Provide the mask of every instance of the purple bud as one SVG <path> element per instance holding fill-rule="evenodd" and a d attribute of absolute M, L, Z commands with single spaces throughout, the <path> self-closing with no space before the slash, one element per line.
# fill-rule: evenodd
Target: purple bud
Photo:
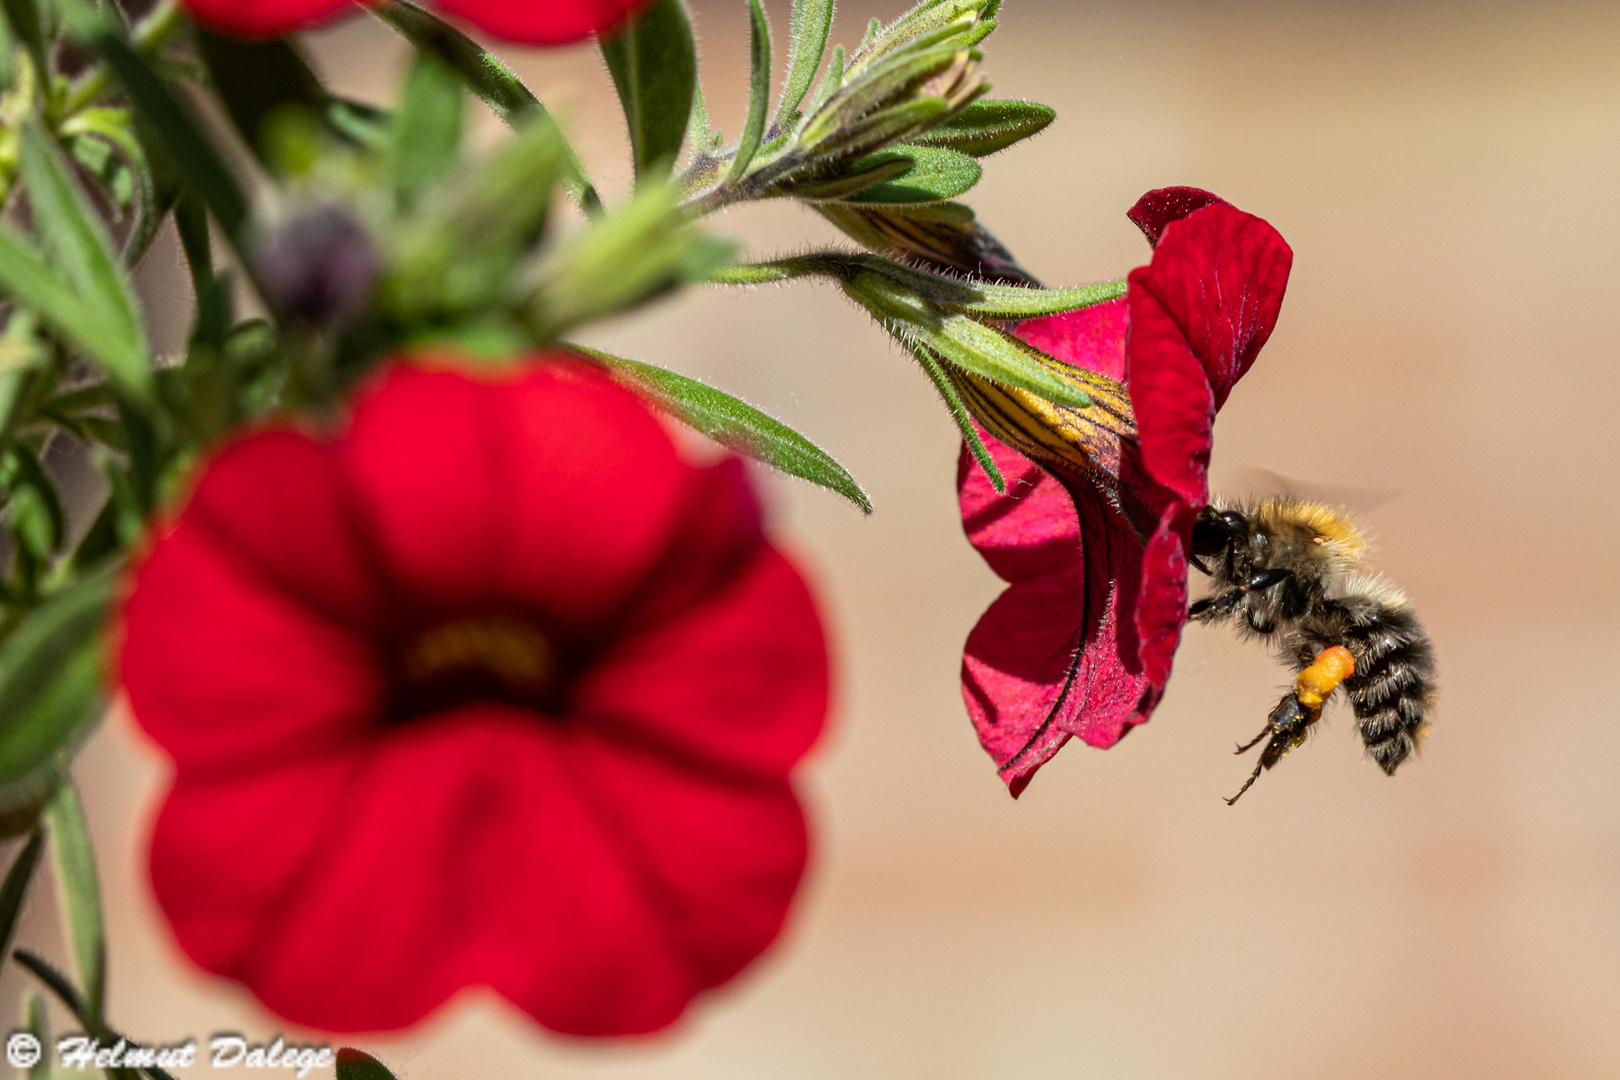
<path fill-rule="evenodd" d="M 291 320 L 322 328 L 342 328 L 364 312 L 382 270 L 368 233 L 348 208 L 333 203 L 306 208 L 264 233 L 256 247 L 253 261 L 272 308 Z"/>

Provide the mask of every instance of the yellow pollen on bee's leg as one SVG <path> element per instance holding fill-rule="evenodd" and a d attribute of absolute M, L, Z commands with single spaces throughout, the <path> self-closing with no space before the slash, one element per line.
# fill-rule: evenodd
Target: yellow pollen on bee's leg
<path fill-rule="evenodd" d="M 1346 647 L 1333 646 L 1319 652 L 1312 664 L 1298 674 L 1295 685 L 1295 695 L 1300 704 L 1309 710 L 1319 710 L 1326 699 L 1341 683 L 1353 675 L 1355 671 L 1354 657 Z"/>

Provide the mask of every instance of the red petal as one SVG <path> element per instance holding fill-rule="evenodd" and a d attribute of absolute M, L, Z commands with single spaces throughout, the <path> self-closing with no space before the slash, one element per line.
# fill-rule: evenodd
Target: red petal
<path fill-rule="evenodd" d="M 492 985 L 553 1030 L 592 1036 L 653 1031 L 675 1020 L 694 993 L 733 972 L 774 936 L 803 865 L 806 840 L 795 800 L 782 782 L 746 789 L 601 745 L 578 728 L 549 725 L 532 715 L 488 705 L 403 727 L 381 743 L 341 785 L 342 801 L 301 801 L 298 782 L 267 783 L 262 799 L 246 799 L 230 786 L 182 792 L 165 815 L 154 878 L 184 884 L 210 853 L 225 861 L 219 872 L 247 899 L 280 894 L 253 940 L 238 925 L 222 930 L 209 904 L 193 904 L 164 885 L 165 906 L 193 956 L 244 981 L 271 1009 L 296 1022 L 332 1031 L 393 1030 L 416 1022 L 464 986 Z M 234 815 L 251 817 L 251 827 L 277 820 L 309 846 L 297 873 L 279 852 L 260 863 L 251 844 L 225 850 L 218 823 Z M 704 914 L 717 892 L 726 895 L 726 910 Z"/>
<path fill-rule="evenodd" d="M 1227 205 L 1225 200 L 1205 190 L 1192 187 L 1181 186 L 1156 189 L 1143 195 L 1127 213 L 1127 217 L 1143 231 L 1152 246 L 1157 246 L 1167 226 L 1208 205 Z"/>
<path fill-rule="evenodd" d="M 678 460 L 669 437 L 635 396 L 574 361 L 545 361 L 503 381 L 479 381 L 456 372 L 397 367 L 359 400 L 351 427 L 337 448 L 390 569 L 410 600 L 442 608 L 513 602 L 529 605 L 556 624 L 576 627 L 613 613 L 642 579 L 667 542 L 691 468 Z"/>
<path fill-rule="evenodd" d="M 588 778 L 595 810 L 619 840 L 625 860 L 641 862 L 644 883 L 660 902 L 662 931 L 683 960 L 693 989 L 706 989 L 732 978 L 778 936 L 808 859 L 808 837 L 803 814 L 791 787 L 779 777 L 752 784 L 723 783 L 707 771 L 677 768 L 665 757 L 628 754 L 607 742 L 577 743 L 573 765 Z M 548 985 L 530 973 L 531 993 L 554 999 L 569 997 L 569 987 L 554 980 Z"/>
<path fill-rule="evenodd" d="M 328 451 L 300 432 L 266 431 L 236 441 L 218 453 L 202 472 L 185 511 L 186 519 L 205 531 L 223 549 L 241 556 L 256 578 L 330 620 L 355 629 L 373 632 L 384 628 L 386 589 L 371 564 Z"/>
<path fill-rule="evenodd" d="M 185 515 L 170 534 L 160 539 L 135 574 L 133 589 L 123 608 L 124 631 L 119 670 L 138 722 L 183 767 L 225 772 L 323 754 L 368 731 L 383 700 L 379 661 L 365 641 L 309 610 L 260 575 L 252 563 L 223 549 Z"/>
<path fill-rule="evenodd" d="M 1016 336 L 1060 360 L 1122 382 L 1126 380 L 1126 335 L 1128 310 L 1126 297 L 1119 298 L 1076 310 L 1024 321 L 1017 327 Z"/>
<path fill-rule="evenodd" d="M 287 907 L 319 871 L 311 858 L 334 819 L 347 812 L 350 783 L 368 746 L 359 742 L 347 752 L 305 759 L 297 764 L 248 775 L 237 774 L 221 780 L 204 779 L 182 770 L 162 807 L 154 827 L 149 858 L 154 893 L 185 952 L 205 970 L 249 981 L 251 953 L 287 912 Z"/>
<path fill-rule="evenodd" d="M 1147 678 L 1161 689 L 1167 682 L 1188 610 L 1188 579 L 1187 542 L 1196 512 L 1183 504 L 1174 504 L 1165 511 L 1158 528 L 1146 547 L 1134 615 L 1139 645 L 1140 662 Z"/>
<path fill-rule="evenodd" d="M 350 0 L 184 0 L 187 9 L 199 23 L 223 33 L 244 37 L 274 37 L 296 32 L 333 19 L 342 14 L 357 11 L 357 5 Z"/>
<path fill-rule="evenodd" d="M 1207 502 L 1207 472 L 1214 415 L 1237 380 L 1248 370 L 1275 325 L 1291 265 L 1292 251 L 1268 223 L 1223 204 L 1205 207 L 1168 226 L 1149 266 L 1134 270 L 1129 277 L 1129 382 L 1144 463 L 1153 477 L 1195 508 Z"/>
<path fill-rule="evenodd" d="M 821 731 L 827 711 L 829 684 L 826 645 L 811 596 L 801 576 L 778 551 L 762 547 L 730 582 L 681 617 L 625 639 L 597 661 L 575 692 L 573 708 L 609 738 L 717 769 L 755 777 L 780 778 L 806 753 Z"/>
<path fill-rule="evenodd" d="M 1022 457 L 989 437 L 985 441 L 1010 482 L 1008 496 L 994 496 L 987 477 L 965 452 L 958 473 L 964 519 L 971 540 L 996 570 L 1013 583 L 977 623 L 964 648 L 963 697 L 981 741 L 1015 797 L 1072 734 L 1097 747 L 1112 746 L 1130 726 L 1145 720 L 1160 691 L 1137 671 L 1134 622 L 1120 619 L 1122 607 L 1136 597 L 1142 547 L 1124 519 L 1087 488 L 1070 495 L 1055 479 L 1025 463 L 1022 474 L 1010 470 Z"/>
<path fill-rule="evenodd" d="M 535 45 L 554 45 L 570 43 L 613 29 L 646 0 L 471 0 L 439 0 L 438 6 L 445 12 L 465 19 L 494 37 L 507 41 Z"/>

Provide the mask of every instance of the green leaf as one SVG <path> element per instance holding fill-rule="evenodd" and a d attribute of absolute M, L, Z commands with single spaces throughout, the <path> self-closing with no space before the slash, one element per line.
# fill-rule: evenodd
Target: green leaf
<path fill-rule="evenodd" d="M 103 34 L 97 41 L 98 48 L 124 85 L 134 105 L 183 174 L 187 186 L 204 200 L 224 234 L 243 256 L 249 208 L 240 187 L 195 120 L 149 63 L 125 42 L 111 34 Z"/>
<path fill-rule="evenodd" d="M 771 46 L 768 22 L 759 0 L 750 0 L 750 50 L 751 64 L 749 104 L 743 131 L 728 178 L 734 182 L 745 175 L 759 147 L 765 128 L 768 105 L 771 59 Z"/>
<path fill-rule="evenodd" d="M 425 10 L 403 0 L 385 0 L 369 9 L 413 44 L 418 50 L 434 54 L 461 78 L 466 86 L 509 124 L 515 127 L 543 123 L 555 129 L 566 154 L 565 186 L 588 212 L 598 212 L 602 204 L 581 163 L 537 98 L 508 67 L 466 35 Z"/>
<path fill-rule="evenodd" d="M 66 341 L 77 347 L 134 393 L 145 394 L 151 382 L 147 353 L 128 339 L 126 326 L 121 326 L 101 310 L 88 304 L 74 287 L 61 279 L 32 245 L 8 223 L 0 222 L 0 292 L 36 314 Z"/>
<path fill-rule="evenodd" d="M 335 1070 L 336 1080 L 396 1080 L 393 1074 L 375 1058 L 357 1049 L 343 1046 L 336 1053 Z"/>
<path fill-rule="evenodd" d="M 30 613 L 0 647 L 0 804 L 15 804 L 37 788 L 41 776 L 50 772 L 57 753 L 72 742 L 97 715 L 101 702 L 101 631 L 111 586 L 110 576 L 99 575 L 62 590 Z"/>
<path fill-rule="evenodd" d="M 0 889 L 0 957 L 8 956 L 14 936 L 17 920 L 34 874 L 40 861 L 45 839 L 44 831 L 36 826 L 10 868 Z"/>
<path fill-rule="evenodd" d="M 268 125 L 276 113 L 288 109 L 302 109 L 315 118 L 324 115 L 328 97 L 314 73 L 296 47 L 286 39 L 247 40 L 215 33 L 200 25 L 196 29 L 198 51 L 231 120 L 260 161 L 272 170 L 279 164 L 269 151 Z"/>
<path fill-rule="evenodd" d="M 132 387 L 144 390 L 150 379 L 146 361 L 148 349 L 138 301 L 132 284 L 98 214 L 70 172 L 53 139 L 32 118 L 21 126 L 20 137 L 20 172 L 28 191 L 32 220 L 47 256 L 84 302 L 94 307 L 121 341 L 117 356 L 126 364 L 112 373 Z M 139 355 L 139 364 L 129 362 Z"/>
<path fill-rule="evenodd" d="M 392 149 L 392 168 L 395 191 L 403 204 L 409 206 L 438 181 L 448 174 L 456 163 L 462 136 L 463 96 L 461 82 L 450 68 L 431 53 L 419 53 L 410 73 L 395 120 L 396 128 Z"/>
<path fill-rule="evenodd" d="M 911 351 L 939 393 L 971 454 L 984 470 L 998 493 L 1005 493 L 1007 484 L 975 428 L 972 417 L 945 371 L 939 359 L 926 348 L 913 344 Z"/>
<path fill-rule="evenodd" d="M 912 138 L 914 145 L 947 148 L 976 158 L 992 154 L 1040 132 L 1052 123 L 1056 116 L 1055 111 L 1047 106 L 1028 101 L 979 99 L 945 122 Z"/>
<path fill-rule="evenodd" d="M 790 58 L 788 71 L 776 115 L 776 124 L 786 127 L 797 119 L 799 107 L 810 88 L 822 61 L 832 22 L 834 6 L 833 0 L 794 0 L 792 11 Z"/>
<path fill-rule="evenodd" d="M 982 167 L 971 157 L 949 150 L 902 145 L 889 152 L 900 154 L 912 160 L 912 168 L 892 179 L 867 187 L 848 201 L 863 204 L 909 204 L 939 202 L 955 198 L 973 188 L 982 176 Z"/>
<path fill-rule="evenodd" d="M 106 950 L 101 898 L 93 850 L 82 805 L 71 782 L 63 782 L 46 806 L 44 820 L 55 853 L 58 882 L 71 932 L 86 1012 L 99 1022 L 103 1014 L 106 968 Z"/>
<path fill-rule="evenodd" d="M 675 162 L 691 116 L 697 69 L 695 46 L 690 20 L 681 0 L 656 0 L 601 42 L 602 52 L 613 78 L 628 123 L 636 178 L 667 175 Z"/>
<path fill-rule="evenodd" d="M 651 403 L 727 448 L 842 495 L 866 513 L 873 512 L 869 498 L 847 471 L 825 452 L 796 431 L 738 399 L 705 384 L 667 370 L 571 343 L 568 348 L 604 366 L 615 378 L 648 399 Z"/>

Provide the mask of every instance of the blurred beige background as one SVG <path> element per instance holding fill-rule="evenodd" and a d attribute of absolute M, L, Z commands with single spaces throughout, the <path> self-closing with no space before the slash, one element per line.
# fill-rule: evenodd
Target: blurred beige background
<path fill-rule="evenodd" d="M 789 933 L 763 962 L 666 1037 L 607 1048 L 552 1038 L 497 1001 L 469 996 L 417 1031 L 364 1043 L 410 1080 L 472 1077 L 916 1080 L 1013 1078 L 1595 1078 L 1620 1076 L 1620 706 L 1614 701 L 1620 570 L 1620 5 L 1102 3 L 1008 1 L 984 65 L 998 95 L 1045 100 L 1061 117 L 1046 135 L 992 160 L 970 202 L 1031 270 L 1053 284 L 1118 277 L 1149 256 L 1123 211 L 1149 187 L 1203 185 L 1277 225 L 1298 255 L 1277 335 L 1220 418 L 1215 479 L 1238 484 L 1256 466 L 1364 500 L 1383 567 L 1408 588 L 1438 643 L 1444 695 L 1426 756 L 1390 781 L 1364 760 L 1344 714 L 1231 810 L 1221 803 L 1248 771 L 1229 751 L 1257 728 L 1286 677 L 1262 651 L 1216 631 L 1190 629 L 1164 705 L 1152 722 L 1107 754 L 1073 743 L 1014 804 L 967 726 L 956 683 L 961 641 L 1000 586 L 961 537 L 953 490 L 957 440 L 925 379 L 841 296 L 821 286 L 691 294 L 596 333 L 603 346 L 703 377 L 766 408 L 832 449 L 867 486 L 879 510 L 869 519 L 807 485 L 768 478 L 781 531 L 819 581 L 841 660 L 837 720 L 804 781 L 817 823 L 818 859 Z M 100 852 L 112 943 L 111 1015 L 123 1029 L 158 1042 L 234 1029 L 265 1039 L 284 1025 L 179 958 L 147 893 L 141 837 L 163 782 L 162 761 L 114 716 L 85 753 L 80 771 Z M 629 179 L 610 86 L 591 50 L 513 55 L 515 64 L 567 122 L 600 184 L 622 191 Z M 708 98 L 723 127 L 735 133 L 743 106 L 746 13 L 739 0 L 698 4 Z M 397 79 L 399 54 L 379 29 L 359 20 L 317 39 L 322 66 L 340 86 L 380 100 Z M 761 257 L 834 234 L 794 207 L 748 207 L 715 222 Z M 62 955 L 53 913 L 41 901 L 23 929 L 24 943 Z M 845 3 L 834 35 L 852 43 L 868 18 L 899 7 Z M 0 1008 L 12 1008 L 23 983 L 11 966 L 0 977 Z M 159 300 L 173 268 L 155 267 L 145 284 Z M 770 0 L 781 55 L 787 4 Z"/>

